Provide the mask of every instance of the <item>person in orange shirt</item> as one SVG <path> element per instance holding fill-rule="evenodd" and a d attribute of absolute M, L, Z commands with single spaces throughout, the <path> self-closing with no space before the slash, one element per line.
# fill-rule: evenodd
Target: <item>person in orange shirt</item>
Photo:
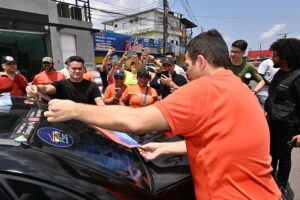
<path fill-rule="evenodd" d="M 65 78 L 65 76 L 61 73 L 55 70 L 54 65 L 53 59 L 50 57 L 44 57 L 42 60 L 42 65 L 41 71 L 39 74 L 35 75 L 33 80 L 32 84 L 36 85 L 41 84 L 45 85 L 57 81 L 66 79 Z"/>
<path fill-rule="evenodd" d="M 88 80 L 92 82 L 94 82 L 94 78 L 92 73 L 87 71 L 86 69 L 84 70 L 87 72 L 84 73 L 83 78 L 84 79 Z"/>
<path fill-rule="evenodd" d="M 180 136 L 185 137 L 185 143 L 166 143 L 170 146 L 165 145 L 164 153 L 171 153 L 177 151 L 188 154 L 192 176 L 193 176 L 195 193 L 198 200 L 249 200 L 268 199 L 281 200 L 282 196 L 272 176 L 271 157 L 269 153 L 270 145 L 270 137 L 266 118 L 255 96 L 240 79 L 227 69 L 230 65 L 229 51 L 225 41 L 217 30 L 213 29 L 201 33 L 190 41 L 187 47 L 185 56 L 188 67 L 187 76 L 191 81 L 178 89 L 164 99 L 148 106 L 136 109 L 118 106 L 109 106 L 99 107 L 81 104 L 64 100 L 53 100 L 49 102 L 49 110 L 44 113 L 49 122 L 63 121 L 73 119 L 79 120 L 92 125 L 107 129 L 138 134 L 142 134 L 146 132 L 164 130 L 169 137 Z M 140 148 L 146 154 L 156 153 L 156 149 L 145 145 Z"/>
<path fill-rule="evenodd" d="M 144 68 L 142 68 L 138 70 L 137 75 L 137 84 L 132 86 L 129 86 L 124 92 L 121 98 L 120 105 L 129 105 L 129 106 L 134 108 L 147 106 L 154 103 L 154 102 L 158 100 L 158 96 L 156 90 L 147 85 L 150 79 L 150 75 L 148 71 Z"/>
<path fill-rule="evenodd" d="M 120 103 L 120 99 L 127 87 L 124 83 L 125 75 L 123 71 L 124 70 L 116 70 L 114 73 L 114 83 L 109 85 L 106 89 L 103 98 L 103 100 L 106 105 L 119 105 Z"/>
<path fill-rule="evenodd" d="M 1 66 L 1 70 L 4 70 L 0 72 L 0 94 L 3 93 L 9 92 L 11 96 L 23 96 L 27 93 L 25 93 L 25 89 L 28 83 L 27 79 L 22 75 L 17 73 L 17 63 L 13 57 L 9 56 L 4 56 L 2 59 Z"/>

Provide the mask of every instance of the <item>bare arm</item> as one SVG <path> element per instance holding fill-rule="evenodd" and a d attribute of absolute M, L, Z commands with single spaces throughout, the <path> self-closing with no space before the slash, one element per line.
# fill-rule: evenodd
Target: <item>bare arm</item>
<path fill-rule="evenodd" d="M 265 85 L 265 81 L 262 79 L 260 82 L 259 81 L 253 91 L 256 93 L 257 92 Z"/>
<path fill-rule="evenodd" d="M 45 85 L 28 85 L 26 88 L 26 93 L 30 96 L 35 96 L 38 92 L 44 94 L 54 94 L 56 93 L 56 89 L 53 85 L 49 84 Z"/>
<path fill-rule="evenodd" d="M 49 102 L 49 111 L 44 112 L 49 122 L 64 121 L 72 119 L 76 119 L 92 125 L 107 129 L 120 131 L 124 132 L 141 133 L 149 131 L 170 130 L 170 128 L 166 120 L 160 111 L 156 107 L 152 105 L 140 108 L 133 108 L 122 106 L 98 106 L 76 103 L 72 101 L 68 100 L 62 100 L 54 99 Z"/>
<path fill-rule="evenodd" d="M 183 155 L 187 153 L 186 144 L 184 140 L 182 141 L 171 142 L 153 143 L 149 143 L 144 145 L 140 148 L 139 149 L 140 152 L 143 157 L 148 160 L 152 160 L 162 155 L 171 154 L 178 154 Z"/>
<path fill-rule="evenodd" d="M 98 97 L 94 99 L 95 103 L 97 104 L 95 105 L 100 105 L 101 106 L 105 105 L 101 97 Z"/>
<path fill-rule="evenodd" d="M 293 141 L 295 142 L 295 147 L 300 147 L 300 134 L 299 134 L 295 136 L 294 136 L 292 140 Z"/>

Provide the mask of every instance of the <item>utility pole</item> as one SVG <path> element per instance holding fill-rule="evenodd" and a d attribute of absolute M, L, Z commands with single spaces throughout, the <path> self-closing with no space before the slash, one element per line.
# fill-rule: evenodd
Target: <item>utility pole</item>
<path fill-rule="evenodd" d="M 163 6 L 164 10 L 163 19 L 163 56 L 165 56 L 166 52 L 167 46 L 168 30 L 167 32 L 168 26 L 168 11 L 169 9 L 168 2 L 167 0 L 163 0 Z"/>

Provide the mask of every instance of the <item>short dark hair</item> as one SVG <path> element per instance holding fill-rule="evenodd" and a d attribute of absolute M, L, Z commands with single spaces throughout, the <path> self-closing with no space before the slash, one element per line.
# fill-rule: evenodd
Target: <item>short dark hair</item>
<path fill-rule="evenodd" d="M 270 46 L 270 50 L 275 51 L 276 51 L 277 55 L 280 59 L 285 60 L 288 64 L 288 68 L 291 69 L 296 69 L 300 68 L 300 40 L 295 38 L 288 38 L 286 39 L 280 39 L 276 41 Z"/>
<path fill-rule="evenodd" d="M 197 58 L 199 54 L 205 57 L 206 60 L 212 65 L 218 67 L 222 66 L 226 67 L 226 68 L 230 66 L 230 60 L 228 48 L 222 36 L 217 30 L 213 29 L 203 32 L 198 35 L 190 41 L 187 47 L 186 52 L 188 52 L 193 64 L 195 63 Z"/>
<path fill-rule="evenodd" d="M 71 56 L 66 60 L 65 64 L 68 65 L 72 62 L 74 61 L 79 62 L 81 62 L 84 66 L 84 59 L 82 57 L 78 56 Z"/>
<path fill-rule="evenodd" d="M 246 51 L 248 44 L 245 40 L 237 40 L 232 43 L 232 47 L 235 47 L 241 49 L 242 51 Z"/>

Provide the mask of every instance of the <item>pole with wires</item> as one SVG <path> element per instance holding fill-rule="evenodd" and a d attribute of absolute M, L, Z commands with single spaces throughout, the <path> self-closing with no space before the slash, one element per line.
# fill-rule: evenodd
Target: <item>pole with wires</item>
<path fill-rule="evenodd" d="M 164 10 L 163 19 L 163 56 L 165 56 L 167 47 L 168 29 L 167 31 L 168 27 L 168 12 L 169 8 L 168 6 L 168 2 L 167 0 L 163 0 L 163 6 Z"/>

